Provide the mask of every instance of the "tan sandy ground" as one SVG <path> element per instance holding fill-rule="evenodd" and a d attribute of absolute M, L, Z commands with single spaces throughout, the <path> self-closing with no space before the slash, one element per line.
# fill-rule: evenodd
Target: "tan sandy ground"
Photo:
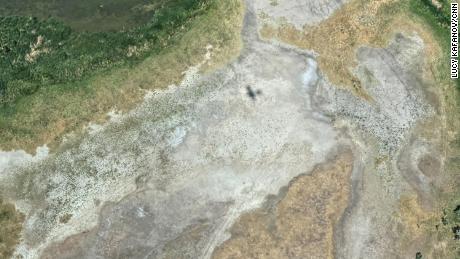
<path fill-rule="evenodd" d="M 5 202 L 0 198 L 0 258 L 8 258 L 12 255 L 14 251 L 14 247 L 19 243 L 20 234 L 21 230 L 21 225 L 24 220 L 24 215 L 19 212 L 15 209 L 15 206 L 9 203 Z"/>
<path fill-rule="evenodd" d="M 333 258 L 334 249 L 333 238 L 334 228 L 348 204 L 350 189 L 349 181 L 352 169 L 352 154 L 348 152 L 340 155 L 334 162 L 317 167 L 310 175 L 299 176 L 291 182 L 285 194 L 280 194 L 279 201 L 275 200 L 274 204 L 267 203 L 265 207 L 243 215 L 231 229 L 232 237 L 215 250 L 213 258 L 326 258 Z"/>
<path fill-rule="evenodd" d="M 413 22 L 404 11 L 404 5 L 407 1 L 387 0 L 378 0 L 374 1 L 354 0 L 337 11 L 330 17 L 316 26 L 309 27 L 299 30 L 294 26 L 288 23 L 276 24 L 268 22 L 261 28 L 261 34 L 264 38 L 280 40 L 298 47 L 315 51 L 318 55 L 318 63 L 321 70 L 334 85 L 350 89 L 357 95 L 368 99 L 370 98 L 355 75 L 353 71 L 357 64 L 355 58 L 356 49 L 364 45 L 369 46 L 384 47 L 393 33 L 401 31 L 418 33 L 427 45 L 426 51 L 427 55 L 433 58 L 440 58 L 434 54 L 439 53 L 439 48 L 428 31 L 419 24 Z"/>

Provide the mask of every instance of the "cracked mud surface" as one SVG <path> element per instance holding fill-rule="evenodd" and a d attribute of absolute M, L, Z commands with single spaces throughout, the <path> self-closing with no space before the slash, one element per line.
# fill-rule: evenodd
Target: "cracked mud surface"
<path fill-rule="evenodd" d="M 407 258 L 424 249 L 423 244 L 407 246 L 405 238 L 415 232 L 413 217 L 429 216 L 436 190 L 444 181 L 437 178 L 443 167 L 443 126 L 432 129 L 430 125 L 444 125 L 444 116 L 427 97 L 430 88 L 416 69 L 426 48 L 424 41 L 416 34 L 397 33 L 384 48 L 361 46 L 356 51 L 356 74 L 372 101 L 366 100 L 330 83 L 319 70 L 314 53 L 285 44 L 259 39 L 258 15 L 261 11 L 275 17 L 293 13 L 290 22 L 299 26 L 314 25 L 327 18 L 344 3 L 340 1 L 312 1 L 309 5 L 299 1 L 280 1 L 275 5 L 260 0 L 248 3 L 242 35 L 245 47 L 238 59 L 215 72 L 199 75 L 199 66 L 190 68 L 183 82 L 164 91 L 149 93 L 142 104 L 127 114 L 113 116 L 107 124 L 95 127 L 81 139 L 67 142 L 55 153 L 47 154 L 46 147 L 41 148 L 35 158 L 20 152 L 0 152 L 0 186 L 3 192 L 26 216 L 22 237 L 16 253 L 26 258 L 342 258 Z M 305 9 L 312 13 L 308 19 L 300 15 Z M 421 197 L 421 203 L 411 197 Z"/>

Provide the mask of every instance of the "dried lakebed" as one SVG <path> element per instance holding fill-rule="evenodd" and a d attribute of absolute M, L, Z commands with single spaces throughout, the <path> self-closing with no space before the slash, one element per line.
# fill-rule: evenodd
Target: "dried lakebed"
<path fill-rule="evenodd" d="M 423 123 L 432 120 L 439 111 L 425 100 L 423 85 L 413 68 L 423 53 L 424 42 L 416 35 L 396 34 L 385 49 L 362 46 L 357 53 L 358 66 L 356 72 L 372 99 L 372 103 L 330 84 L 318 69 L 314 54 L 277 43 L 259 40 L 255 9 L 249 1 L 242 34 L 245 46 L 239 58 L 220 70 L 204 76 L 198 73 L 199 67 L 190 67 L 181 85 L 147 95 L 143 103 L 127 114 L 115 116 L 106 125 L 95 127 L 82 139 L 66 143 L 54 154 L 46 155 L 46 148 L 41 148 L 40 157 L 31 157 L 20 152 L 1 153 L 0 184 L 4 195 L 26 215 L 22 238 L 15 254 L 30 258 L 227 258 L 252 256 L 258 258 L 326 257 L 335 255 L 339 258 L 380 258 L 413 256 L 418 249 L 393 251 L 399 244 L 399 222 L 395 218 L 402 195 L 409 193 L 424 195 L 429 199 L 434 175 L 426 175 L 416 166 L 427 152 L 434 161 L 442 161 L 437 134 L 420 136 Z M 306 252 L 301 244 L 307 242 L 312 248 Z M 267 242 L 251 243 L 251 236 Z M 285 243 L 275 241 L 280 237 Z"/>

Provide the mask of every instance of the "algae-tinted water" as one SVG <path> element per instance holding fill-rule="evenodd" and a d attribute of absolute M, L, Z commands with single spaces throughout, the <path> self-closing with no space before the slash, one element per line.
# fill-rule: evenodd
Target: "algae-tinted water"
<path fill-rule="evenodd" d="M 151 18 L 155 9 L 162 4 L 163 0 L 13 0 L 0 0 L 0 16 L 9 16 L 13 15 L 24 16 L 34 16 L 42 19 L 54 17 L 62 21 L 78 31 L 110 31 L 128 29 L 146 22 Z"/>

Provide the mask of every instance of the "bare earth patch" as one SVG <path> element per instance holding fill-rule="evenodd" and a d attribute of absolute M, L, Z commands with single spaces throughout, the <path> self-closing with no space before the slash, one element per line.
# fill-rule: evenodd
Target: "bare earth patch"
<path fill-rule="evenodd" d="M 355 94 L 369 100 L 371 99 L 366 90 L 355 74 L 356 63 L 356 50 L 361 46 L 384 47 L 394 32 L 402 31 L 417 32 L 429 46 L 426 53 L 432 58 L 434 53 L 433 48 L 438 48 L 431 36 L 423 27 L 412 22 L 403 10 L 405 1 L 385 0 L 372 1 L 354 0 L 344 6 L 327 19 L 317 25 L 311 26 L 307 25 L 302 29 L 288 22 L 274 23 L 266 17 L 260 32 L 264 38 L 279 40 L 304 49 L 312 50 L 318 54 L 318 65 L 330 82 L 337 86 L 349 89 Z"/>
<path fill-rule="evenodd" d="M 334 228 L 348 204 L 350 189 L 349 179 L 352 171 L 352 154 L 348 152 L 338 156 L 334 161 L 317 167 L 310 175 L 303 175 L 296 178 L 289 184 L 285 191 L 267 201 L 264 207 L 242 215 L 231 229 L 232 237 L 215 250 L 212 258 L 333 258 L 334 252 L 333 238 Z"/>
<path fill-rule="evenodd" d="M 20 235 L 23 221 L 24 221 L 24 215 L 17 211 L 14 205 L 9 203 L 5 202 L 0 198 L 0 258 L 8 258 L 12 256 L 16 246 L 19 242 Z"/>

